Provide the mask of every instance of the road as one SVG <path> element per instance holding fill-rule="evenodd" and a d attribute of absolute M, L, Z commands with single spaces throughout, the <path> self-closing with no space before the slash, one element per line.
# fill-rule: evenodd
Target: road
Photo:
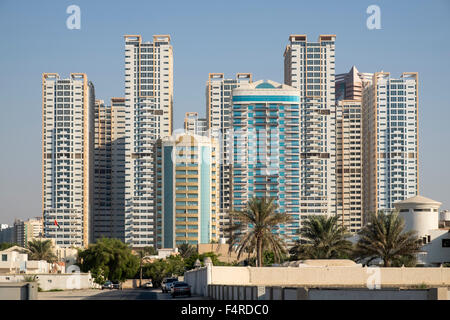
<path fill-rule="evenodd" d="M 169 293 L 162 293 L 160 289 L 135 289 L 113 290 L 85 289 L 81 290 L 72 290 L 49 292 L 38 292 L 38 300 L 171 300 L 173 299 Z M 176 297 L 175 300 L 202 300 L 207 299 L 206 297 L 193 295 L 192 297 L 184 296 Z"/>

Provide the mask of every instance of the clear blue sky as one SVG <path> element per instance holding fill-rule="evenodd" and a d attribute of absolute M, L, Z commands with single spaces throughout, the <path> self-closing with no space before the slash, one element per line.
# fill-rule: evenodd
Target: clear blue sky
<path fill-rule="evenodd" d="M 230 77 L 239 72 L 252 72 L 255 79 L 271 79 L 281 83 L 283 79 L 283 53 L 290 34 L 307 34 L 310 39 L 317 39 L 319 34 L 336 34 L 336 73 L 347 72 L 353 64 L 362 72 L 389 71 L 394 77 L 404 72 L 418 71 L 420 78 L 420 193 L 443 203 L 442 209 L 450 209 L 450 85 L 448 80 L 450 72 L 450 1 L 367 1 L 363 0 L 329 1 L 274 0 L 180 1 L 38 1 L 0 0 L 0 24 L 1 46 L 0 75 L 0 223 L 12 223 L 14 217 L 25 218 L 41 215 L 41 73 L 55 72 L 66 78 L 71 72 L 85 72 L 95 85 L 97 97 L 104 100 L 124 94 L 124 34 L 142 34 L 144 41 L 152 41 L 152 34 L 171 34 L 174 51 L 174 114 L 175 128 L 181 127 L 185 111 L 205 112 L 205 82 L 209 72 L 223 72 Z M 366 8 L 373 4 L 380 5 L 382 30 L 367 30 L 366 25 Z M 71 3 L 81 7 L 81 30 L 66 29 L 67 8 Z"/>

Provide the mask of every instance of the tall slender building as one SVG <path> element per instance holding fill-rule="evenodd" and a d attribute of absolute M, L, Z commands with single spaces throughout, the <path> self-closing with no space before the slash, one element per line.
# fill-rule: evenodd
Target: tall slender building
<path fill-rule="evenodd" d="M 398 79 L 392 78 L 388 72 L 378 72 L 373 75 L 373 81 L 364 87 L 362 107 L 363 119 L 363 200 L 364 212 L 370 213 L 379 210 L 389 210 L 394 209 L 394 203 L 417 195 L 419 186 L 418 171 L 418 73 L 406 72 Z"/>
<path fill-rule="evenodd" d="M 197 112 L 187 112 L 185 115 L 184 124 L 184 128 L 185 132 L 192 134 L 204 136 L 206 136 L 208 132 L 207 127 L 207 120 L 204 118 L 199 118 Z"/>
<path fill-rule="evenodd" d="M 228 133 L 233 127 L 231 122 L 232 114 L 232 90 L 238 87 L 242 84 L 252 83 L 252 74 L 248 73 L 238 73 L 234 79 L 230 79 L 224 78 L 224 73 L 210 73 L 206 85 L 206 109 L 207 127 L 210 136 L 216 139 L 219 144 L 220 166 L 219 170 L 220 196 L 219 204 L 220 208 L 218 216 L 219 224 L 219 238 L 226 239 L 225 229 L 229 221 L 228 214 L 230 207 L 231 180 L 230 179 L 231 169 L 230 165 L 231 161 L 230 155 L 231 149 Z"/>
<path fill-rule="evenodd" d="M 273 197 L 278 205 L 277 212 L 290 215 L 293 219 L 292 223 L 279 226 L 278 234 L 285 237 L 288 244 L 292 244 L 299 239 L 298 232 L 301 222 L 302 203 L 300 199 L 301 188 L 300 167 L 299 162 L 301 158 L 300 142 L 299 138 L 301 133 L 300 118 L 300 96 L 297 89 L 284 84 L 280 84 L 272 81 L 259 81 L 243 85 L 233 90 L 232 124 L 233 122 L 232 145 L 232 206 L 234 210 L 245 210 L 248 200 L 254 197 Z"/>
<path fill-rule="evenodd" d="M 336 159 L 337 163 L 336 168 L 336 187 L 337 197 L 336 202 L 338 219 L 349 232 L 356 233 L 361 229 L 363 212 L 362 207 L 362 134 L 361 118 L 362 116 L 361 107 L 361 100 L 341 100 L 337 102 L 336 111 Z"/>
<path fill-rule="evenodd" d="M 320 35 L 317 42 L 308 42 L 306 35 L 291 35 L 284 54 L 285 83 L 297 89 L 300 96 L 300 135 L 299 140 L 301 153 L 300 158 L 300 191 L 301 215 L 305 217 L 310 215 L 323 214 L 332 215 L 336 214 L 336 134 L 335 89 L 334 85 L 335 77 L 335 35 Z"/>
<path fill-rule="evenodd" d="M 93 195 L 93 176 L 94 110 L 95 93 L 93 84 L 88 81 L 86 74 L 80 73 L 72 73 L 68 79 L 61 79 L 57 73 L 44 73 L 42 77 L 42 200 L 42 208 L 44 224 L 44 233 L 46 238 L 54 239 L 56 244 L 61 247 L 86 247 L 91 239 L 90 226 L 92 217 Z"/>
<path fill-rule="evenodd" d="M 157 185 L 162 188 L 158 194 L 157 203 L 158 237 L 157 248 L 173 248 L 183 243 L 188 243 L 192 245 L 209 243 L 217 240 L 216 216 L 218 211 L 219 191 L 217 157 L 218 146 L 212 138 L 187 133 L 183 133 L 157 140 Z"/>
<path fill-rule="evenodd" d="M 350 232 L 355 233 L 361 229 L 363 220 L 363 212 L 362 204 L 363 200 L 362 181 L 362 172 L 363 168 L 362 157 L 362 94 L 364 85 L 371 81 L 373 74 L 359 72 L 354 65 L 348 73 L 340 74 L 335 76 L 336 116 L 336 187 L 337 196 L 336 203 L 339 220 Z"/>
<path fill-rule="evenodd" d="M 124 239 L 124 180 L 125 152 L 124 140 L 125 138 L 125 98 L 111 98 L 111 105 L 106 105 L 103 100 L 96 100 L 95 107 L 94 176 L 94 207 L 92 231 L 93 233 L 93 242 L 102 237 Z"/>
<path fill-rule="evenodd" d="M 135 247 L 155 245 L 155 209 L 156 191 L 154 187 L 155 178 L 154 165 L 155 160 L 154 145 L 157 139 L 171 135 L 172 129 L 173 85 L 173 53 L 169 35 L 153 35 L 153 42 L 142 42 L 141 35 L 125 35 L 125 106 L 126 112 L 125 159 L 125 242 Z"/>

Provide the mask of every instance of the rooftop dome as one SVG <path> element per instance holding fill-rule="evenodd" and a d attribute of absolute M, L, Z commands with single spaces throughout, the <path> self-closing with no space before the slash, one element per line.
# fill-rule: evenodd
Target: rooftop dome
<path fill-rule="evenodd" d="M 267 82 L 264 82 L 256 86 L 256 88 L 261 89 L 269 88 L 271 89 L 276 88 L 273 85 Z"/>
<path fill-rule="evenodd" d="M 395 203 L 396 206 L 396 204 L 405 205 L 420 204 L 439 205 L 440 207 L 441 203 L 440 202 L 418 195 Z"/>

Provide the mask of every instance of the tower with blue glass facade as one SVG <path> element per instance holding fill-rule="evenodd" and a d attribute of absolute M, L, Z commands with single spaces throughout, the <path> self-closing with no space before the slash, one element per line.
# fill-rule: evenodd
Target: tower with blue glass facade
<path fill-rule="evenodd" d="M 231 136 L 232 154 L 232 206 L 234 210 L 244 210 L 249 199 L 253 197 L 273 197 L 278 205 L 277 211 L 292 216 L 293 222 L 287 225 L 281 225 L 278 231 L 280 235 L 285 236 L 288 243 L 298 239 L 300 212 L 300 174 L 299 170 L 300 151 L 299 147 L 300 127 L 299 109 L 300 99 L 298 90 L 290 86 L 270 81 L 260 81 L 244 84 L 233 90 L 232 101 L 232 122 L 233 132 Z"/>

